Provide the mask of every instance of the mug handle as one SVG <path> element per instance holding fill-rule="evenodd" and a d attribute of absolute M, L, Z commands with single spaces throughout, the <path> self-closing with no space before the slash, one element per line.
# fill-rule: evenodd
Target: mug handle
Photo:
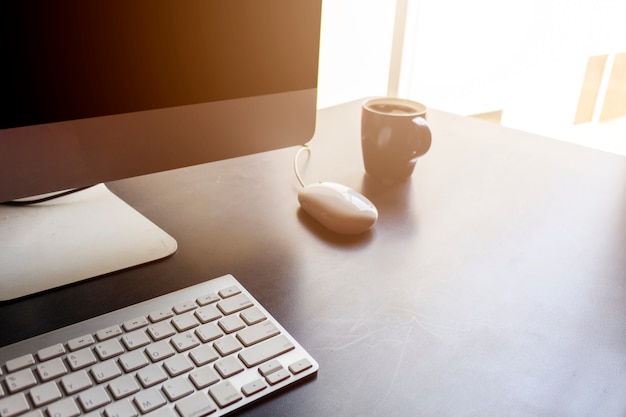
<path fill-rule="evenodd" d="M 412 119 L 417 131 L 413 137 L 414 147 L 414 158 L 420 157 L 426 153 L 430 148 L 432 141 L 432 135 L 427 121 L 423 117 L 419 116 Z"/>

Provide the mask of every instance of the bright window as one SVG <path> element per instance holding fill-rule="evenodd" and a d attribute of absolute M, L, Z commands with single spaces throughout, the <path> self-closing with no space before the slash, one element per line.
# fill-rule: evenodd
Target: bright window
<path fill-rule="evenodd" d="M 324 0 L 318 105 L 323 107 L 372 95 L 399 95 L 420 101 L 431 107 L 464 115 L 496 113 L 503 125 L 626 154 L 626 20 L 626 3 L 622 0 L 571 1 L 551 0 L 531 0 L 520 2 L 492 0 Z"/>

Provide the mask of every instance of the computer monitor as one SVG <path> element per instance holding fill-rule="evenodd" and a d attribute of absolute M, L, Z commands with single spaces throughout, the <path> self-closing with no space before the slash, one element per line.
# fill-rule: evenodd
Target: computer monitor
<path fill-rule="evenodd" d="M 0 42 L 2 53 L 0 104 L 0 198 L 2 202 L 285 147 L 304 143 L 313 136 L 315 124 L 321 7 L 322 0 L 203 0 L 182 2 L 175 0 L 6 0 L 0 3 Z M 131 218 L 141 217 L 102 186 L 33 207 L 0 206 L 0 299 L 13 298 L 164 257 L 176 251 L 176 241 L 163 231 L 148 232 L 152 222 L 141 218 L 138 230 L 108 217 L 128 211 Z M 132 246 L 145 245 L 138 259 L 123 259 L 128 249 L 116 247 L 125 239 L 133 240 Z M 70 226 L 77 230 L 78 236 L 56 233 L 56 229 Z M 148 242 L 137 244 L 138 235 L 146 235 Z M 111 232 L 110 227 L 120 223 L 120 231 Z M 69 260 L 69 268 L 60 266 Z"/>

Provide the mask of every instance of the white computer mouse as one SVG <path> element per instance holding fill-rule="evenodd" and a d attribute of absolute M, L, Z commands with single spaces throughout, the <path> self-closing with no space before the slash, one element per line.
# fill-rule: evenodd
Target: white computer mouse
<path fill-rule="evenodd" d="M 327 228 L 337 233 L 353 235 L 364 233 L 374 225 L 378 217 L 378 212 L 375 206 L 363 195 L 351 188 L 344 185 L 332 182 L 321 182 L 307 185 L 298 193 L 298 199 L 302 208 L 310 215 Z"/>

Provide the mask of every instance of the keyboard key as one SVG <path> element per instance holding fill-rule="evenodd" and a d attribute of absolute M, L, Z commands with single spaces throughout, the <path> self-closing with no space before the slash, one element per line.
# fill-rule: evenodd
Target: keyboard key
<path fill-rule="evenodd" d="M 164 367 L 168 374 L 172 377 L 174 377 L 189 371 L 193 369 L 193 365 L 185 355 L 177 355 L 173 357 L 168 359 L 164 363 Z"/>
<path fill-rule="evenodd" d="M 120 343 L 117 339 L 112 339 L 95 345 L 95 350 L 97 354 L 101 360 L 105 360 L 119 355 L 124 353 L 124 349 Z"/>
<path fill-rule="evenodd" d="M 242 397 L 237 390 L 233 386 L 230 381 L 224 381 L 216 385 L 215 385 L 208 390 L 210 395 L 220 408 L 223 408 L 236 402 L 242 399 Z"/>
<path fill-rule="evenodd" d="M 224 378 L 228 378 L 236 374 L 241 372 L 245 369 L 236 357 L 230 356 L 216 362 L 214 366 L 218 373 Z"/>
<path fill-rule="evenodd" d="M 214 412 L 217 410 L 214 404 L 206 394 L 202 392 L 198 392 L 180 401 L 176 404 L 176 409 L 180 416 L 181 417 L 194 417 L 205 416 Z"/>
<path fill-rule="evenodd" d="M 108 386 L 109 391 L 113 396 L 117 400 L 126 397 L 139 391 L 140 387 L 135 379 L 132 375 L 125 375 L 111 381 Z"/>
<path fill-rule="evenodd" d="M 267 388 L 267 385 L 263 379 L 257 379 L 243 386 L 242 387 L 242 393 L 247 396 L 250 396 L 255 394 L 261 391 L 266 388 Z"/>
<path fill-rule="evenodd" d="M 236 286 L 230 286 L 219 291 L 218 294 L 223 298 L 227 298 L 241 293 L 240 289 Z"/>
<path fill-rule="evenodd" d="M 163 384 L 162 390 L 170 401 L 175 401 L 188 395 L 194 392 L 193 386 L 188 381 L 186 378 L 181 377 L 170 380 Z"/>
<path fill-rule="evenodd" d="M 173 312 L 168 309 L 164 309 L 153 312 L 148 317 L 151 322 L 156 323 L 173 317 Z"/>
<path fill-rule="evenodd" d="M 137 377 L 144 388 L 150 387 L 167 380 L 167 376 L 159 365 L 151 365 L 142 369 L 137 373 Z"/>
<path fill-rule="evenodd" d="M 186 332 L 186 333 L 174 336 L 171 340 L 171 343 L 175 348 L 178 352 L 183 352 L 198 346 L 201 344 L 194 334 L 190 332 Z"/>
<path fill-rule="evenodd" d="M 165 340 L 161 340 L 163 341 L 157 342 L 147 346 L 145 350 L 147 355 L 152 362 L 157 362 L 165 359 L 175 354 L 174 350 L 170 344 Z"/>
<path fill-rule="evenodd" d="M 279 370 L 283 369 L 283 367 L 279 361 L 275 360 L 271 360 L 261 365 L 258 369 L 259 373 L 263 376 L 266 376 L 270 374 Z"/>
<path fill-rule="evenodd" d="M 33 386 L 37 384 L 37 380 L 30 369 L 24 369 L 8 375 L 5 380 L 9 393 L 15 393 L 23 390 Z"/>
<path fill-rule="evenodd" d="M 141 368 L 149 364 L 149 362 L 145 355 L 142 351 L 133 351 L 122 355 L 119 357 L 118 361 L 121 366 L 125 372 L 131 372 Z"/>
<path fill-rule="evenodd" d="M 250 346 L 254 344 L 279 334 L 280 332 L 272 322 L 266 321 L 249 327 L 242 330 L 237 334 L 237 338 L 242 342 L 244 346 Z"/>
<path fill-rule="evenodd" d="M 147 334 L 142 330 L 136 330 L 131 332 L 124 335 L 121 339 L 123 344 L 128 350 L 132 350 L 148 345 L 151 341 Z"/>
<path fill-rule="evenodd" d="M 66 376 L 61 379 L 61 385 L 66 394 L 71 395 L 81 391 L 88 388 L 92 386 L 91 380 L 85 371 L 79 371 Z"/>
<path fill-rule="evenodd" d="M 103 341 L 119 336 L 123 333 L 121 329 L 118 325 L 114 325 L 101 330 L 100 329 L 97 333 L 96 331 L 96 336 L 97 340 L 102 342 Z"/>
<path fill-rule="evenodd" d="M 173 309 L 176 314 L 180 314 L 193 310 L 197 308 L 197 305 L 192 301 L 188 301 L 181 303 L 173 307 Z"/>
<path fill-rule="evenodd" d="M 94 338 L 90 335 L 89 334 L 76 338 L 72 339 L 67 342 L 68 349 L 71 351 L 75 351 L 77 350 L 94 344 L 95 342 Z"/>
<path fill-rule="evenodd" d="M 222 313 L 219 311 L 215 305 L 209 305 L 199 309 L 194 312 L 194 315 L 203 323 L 207 323 L 215 320 L 222 317 Z"/>
<path fill-rule="evenodd" d="M 311 363 L 308 359 L 304 358 L 288 366 L 289 369 L 294 375 L 302 372 L 312 367 Z"/>
<path fill-rule="evenodd" d="M 52 346 L 42 349 L 38 351 L 37 355 L 40 361 L 45 361 L 49 359 L 55 358 L 66 353 L 65 348 L 62 344 L 57 344 Z"/>
<path fill-rule="evenodd" d="M 239 353 L 239 357 L 247 367 L 252 367 L 278 356 L 283 353 L 293 350 L 295 347 L 285 335 L 280 335 L 259 343 Z"/>
<path fill-rule="evenodd" d="M 167 407 L 162 407 L 150 413 L 147 417 L 179 417 L 171 408 Z"/>
<path fill-rule="evenodd" d="M 11 417 L 16 416 L 25 412 L 29 410 L 30 408 L 25 396 L 22 394 L 15 395 L 0 399 L 0 417 Z"/>
<path fill-rule="evenodd" d="M 183 314 L 172 319 L 172 323 L 177 330 L 181 332 L 191 329 L 198 326 L 200 324 L 193 314 Z"/>
<path fill-rule="evenodd" d="M 219 377 L 212 367 L 208 366 L 204 366 L 190 373 L 189 377 L 192 382 L 198 389 L 202 389 L 214 384 L 220 381 Z"/>
<path fill-rule="evenodd" d="M 227 356 L 242 349 L 241 345 L 234 337 L 229 335 L 222 338 L 214 342 L 213 346 L 219 354 L 223 357 Z"/>
<path fill-rule="evenodd" d="M 66 398 L 53 403 L 48 406 L 48 415 L 52 417 L 76 417 L 80 415 L 80 411 L 77 405 L 72 398 Z"/>
<path fill-rule="evenodd" d="M 204 306 L 219 301 L 220 299 L 215 293 L 211 293 L 197 298 L 196 301 L 200 306 Z"/>
<path fill-rule="evenodd" d="M 21 417 L 45 417 L 42 411 L 38 409 L 36 410 L 34 410 L 25 414 L 22 414 Z M 88 417 L 90 416 L 86 416 L 84 417 Z"/>
<path fill-rule="evenodd" d="M 32 354 L 27 354 L 6 362 L 6 368 L 9 373 L 31 366 L 35 364 L 35 360 Z"/>
<path fill-rule="evenodd" d="M 39 385 L 30 390 L 30 397 L 35 407 L 39 407 L 61 399 L 63 396 L 59 390 L 59 387 L 53 382 L 47 382 L 47 383 Z"/>
<path fill-rule="evenodd" d="M 217 360 L 219 357 L 213 348 L 209 345 L 204 345 L 200 347 L 191 351 L 189 355 L 193 362 L 198 366 L 202 366 L 213 361 Z"/>
<path fill-rule="evenodd" d="M 161 322 L 156 324 L 149 326 L 147 330 L 150 336 L 155 341 L 161 340 L 172 336 L 176 334 L 176 332 L 172 326 L 167 322 Z"/>
<path fill-rule="evenodd" d="M 103 386 L 97 386 L 83 392 L 78 396 L 78 400 L 83 409 L 87 412 L 94 410 L 111 402 L 111 400 L 105 390 Z"/>
<path fill-rule="evenodd" d="M 122 400 L 114 403 L 106 407 L 104 410 L 105 417 L 137 417 L 138 413 L 129 400 Z"/>
<path fill-rule="evenodd" d="M 166 401 L 160 393 L 156 388 L 151 388 L 144 391 L 137 393 L 134 398 L 134 402 L 137 407 L 142 414 L 144 414 L 154 410 L 166 404 Z"/>
<path fill-rule="evenodd" d="M 195 330 L 195 333 L 200 339 L 203 343 L 207 343 L 223 336 L 222 331 L 218 329 L 216 325 L 211 323 L 201 326 Z"/>
<path fill-rule="evenodd" d="M 243 321 L 238 315 L 232 315 L 219 320 L 218 324 L 223 331 L 228 334 L 235 332 L 242 329 L 246 327 L 245 323 Z"/>
<path fill-rule="evenodd" d="M 266 320 L 266 316 L 256 307 L 252 307 L 242 311 L 240 314 L 241 318 L 250 326 L 258 323 L 264 320 Z"/>
<path fill-rule="evenodd" d="M 91 373 L 96 383 L 102 383 L 110 380 L 116 377 L 121 375 L 121 372 L 114 361 L 115 360 L 110 360 L 94 365 L 91 369 Z"/>
<path fill-rule="evenodd" d="M 219 309 L 223 314 L 227 315 L 243 310 L 252 306 L 253 304 L 247 296 L 243 294 L 237 295 L 220 301 L 217 305 Z"/>
<path fill-rule="evenodd" d="M 123 327 L 125 330 L 129 332 L 146 326 L 150 323 L 148 321 L 145 317 L 141 316 L 124 322 Z"/>
<path fill-rule="evenodd" d="M 74 352 L 67 355 L 66 360 L 70 367 L 73 371 L 81 369 L 94 364 L 98 361 L 97 360 L 90 348 L 85 348 Z"/>
<path fill-rule="evenodd" d="M 290 377 L 290 373 L 286 370 L 285 369 L 281 369 L 266 376 L 266 380 L 270 385 L 274 385 L 287 379 Z"/>
<path fill-rule="evenodd" d="M 37 366 L 37 373 L 40 379 L 44 382 L 54 379 L 67 373 L 67 369 L 60 358 L 56 358 L 43 363 Z"/>

